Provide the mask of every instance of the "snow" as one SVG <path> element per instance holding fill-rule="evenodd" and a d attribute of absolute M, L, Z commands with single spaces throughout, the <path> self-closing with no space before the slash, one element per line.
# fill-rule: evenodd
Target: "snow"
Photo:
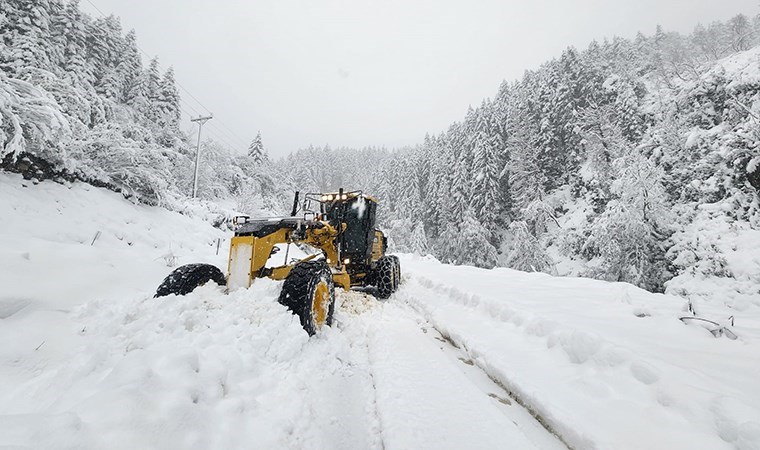
<path fill-rule="evenodd" d="M 230 290 L 235 290 L 241 288 L 247 288 L 251 279 L 251 269 L 254 249 L 252 244 L 245 242 L 240 242 L 231 251 L 228 278 L 228 286 Z"/>
<path fill-rule="evenodd" d="M 712 69 L 702 76 L 702 80 L 710 80 L 716 77 L 724 77 L 731 80 L 727 87 L 730 92 L 734 92 L 745 86 L 760 83 L 760 45 L 746 51 L 737 53 L 721 60 L 716 64 L 716 68 Z"/>
<path fill-rule="evenodd" d="M 434 260 L 412 257 L 401 260 L 406 274 L 404 289 L 398 295 L 417 309 L 434 326 L 467 351 L 474 361 L 530 406 L 574 448 L 756 448 L 760 443 L 756 431 L 760 425 L 760 387 L 755 379 L 760 368 L 760 338 L 755 324 L 729 327 L 739 335 L 739 340 L 716 339 L 706 329 L 684 325 L 677 318 L 686 315 L 682 298 L 649 293 L 630 285 L 579 278 L 559 278 L 537 273 L 524 273 L 506 269 L 487 270 L 443 265 Z"/>
<path fill-rule="evenodd" d="M 760 168 L 760 157 L 756 157 L 752 159 L 751 159 L 746 168 L 746 172 L 750 174 L 755 172 L 756 171 Z"/>
<path fill-rule="evenodd" d="M 673 261 L 680 266 L 689 268 L 666 284 L 666 292 L 677 294 L 689 298 L 700 314 L 706 314 L 713 320 L 725 319 L 729 316 L 736 316 L 738 321 L 749 325 L 753 329 L 760 327 L 760 231 L 754 229 L 746 222 L 729 220 L 722 210 L 729 202 L 701 205 L 695 213 L 695 217 L 673 238 L 677 243 L 671 251 L 676 257 Z"/>
<path fill-rule="evenodd" d="M 363 197 L 359 197 L 357 201 L 352 204 L 352 209 L 356 210 L 356 214 L 359 219 L 363 219 L 366 209 L 366 199 Z"/>
<path fill-rule="evenodd" d="M 168 272 L 167 253 L 180 263 L 207 262 L 226 268 L 229 233 L 218 230 L 203 221 L 160 209 L 130 204 L 117 194 L 79 184 L 29 183 L 14 175 L 0 174 L 0 315 L 0 446 L 31 448 L 287 448 L 328 449 L 485 448 L 558 449 L 568 445 L 578 449 L 634 448 L 747 449 L 760 447 L 760 409 L 758 308 L 748 304 L 731 327 L 739 339 L 716 338 L 705 328 L 683 324 L 678 318 L 687 314 L 685 298 L 649 293 L 630 285 L 501 269 L 488 270 L 442 264 L 430 257 L 402 255 L 403 281 L 399 291 L 383 303 L 362 292 L 338 293 L 335 325 L 310 338 L 290 312 L 276 301 L 282 283 L 264 279 L 228 294 L 210 283 L 183 297 L 152 298 L 155 288 Z M 744 266 L 752 249 L 729 256 L 729 268 Z M 217 256 L 217 239 L 224 240 Z"/>

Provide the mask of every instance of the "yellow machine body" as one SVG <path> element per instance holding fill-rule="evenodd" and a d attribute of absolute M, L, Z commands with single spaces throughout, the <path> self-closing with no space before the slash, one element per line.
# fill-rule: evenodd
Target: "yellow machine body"
<path fill-rule="evenodd" d="M 296 263 L 313 259 L 320 256 L 319 252 L 305 258 L 274 267 L 265 267 L 278 244 L 303 244 L 320 251 L 331 270 L 335 284 L 348 290 L 353 286 L 363 285 L 368 279 L 368 273 L 372 265 L 385 255 L 386 243 L 384 234 L 374 228 L 374 208 L 378 202 L 374 198 L 354 193 L 337 194 L 320 194 L 318 201 L 323 205 L 320 212 L 314 212 L 312 217 L 294 217 L 250 221 L 244 218 L 231 242 L 229 255 L 227 285 L 230 290 L 250 287 L 255 279 L 266 277 L 277 280 L 283 280 L 287 277 Z M 365 221 L 353 222 L 362 231 L 366 229 L 368 234 L 362 236 L 362 242 L 369 243 L 371 250 L 367 250 L 363 261 L 352 261 L 345 245 L 347 224 L 334 216 L 337 207 L 342 207 L 341 211 L 349 211 L 360 207 L 372 206 L 367 210 L 372 212 Z"/>

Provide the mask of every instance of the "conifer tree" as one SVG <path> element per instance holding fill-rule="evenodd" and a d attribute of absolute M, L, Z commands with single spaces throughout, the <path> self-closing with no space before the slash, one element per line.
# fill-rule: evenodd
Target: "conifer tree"
<path fill-rule="evenodd" d="M 144 108 L 141 112 L 146 120 L 146 125 L 151 126 L 155 126 L 159 121 L 162 112 L 159 107 L 161 78 L 159 70 L 159 65 L 158 58 L 153 58 L 150 62 L 146 70 L 143 72 L 141 84 L 144 90 L 145 99 Z"/>
<path fill-rule="evenodd" d="M 422 206 L 420 190 L 420 183 L 418 159 L 413 151 L 410 156 L 406 158 L 400 163 L 399 184 L 396 185 L 399 192 L 397 216 L 411 220 L 414 223 L 421 219 L 421 212 Z"/>
<path fill-rule="evenodd" d="M 146 101 L 146 95 L 144 82 L 142 62 L 136 42 L 136 33 L 132 29 L 125 37 L 123 50 L 117 70 L 123 80 L 123 90 L 121 97 L 125 103 L 140 109 Z"/>
<path fill-rule="evenodd" d="M 159 68 L 159 62 L 157 56 L 150 61 L 145 73 L 145 86 L 147 98 L 152 102 L 158 100 L 160 96 L 160 88 L 161 78 Z"/>
<path fill-rule="evenodd" d="M 493 107 L 485 101 L 478 111 L 474 142 L 474 156 L 473 171 L 474 169 L 472 207 L 484 225 L 488 230 L 495 230 L 499 221 L 501 212 L 500 179 L 503 163 L 500 152 L 501 148 L 500 135 L 493 122 Z M 491 236 L 491 242 L 496 242 L 495 234 Z"/>
<path fill-rule="evenodd" d="M 268 158 L 262 142 L 261 132 L 259 131 L 254 139 L 251 143 L 248 149 L 248 155 L 253 161 L 256 166 L 260 165 L 264 163 Z"/>
<path fill-rule="evenodd" d="M 494 268 L 498 262 L 498 253 L 495 247 L 489 241 L 490 233 L 476 217 L 474 211 L 468 207 L 464 212 L 461 223 L 450 222 L 446 225 L 441 241 L 441 246 L 445 261 L 461 265 L 471 265 L 486 268 Z"/>
<path fill-rule="evenodd" d="M 159 126 L 177 130 L 179 122 L 181 118 L 180 103 L 180 97 L 175 83 L 173 67 L 169 67 L 165 73 L 159 85 L 159 93 L 156 102 L 160 113 L 159 122 Z"/>
<path fill-rule="evenodd" d="M 19 1 L 6 0 L 0 4 L 4 20 L 0 21 L 0 36 L 2 36 L 2 52 L 0 52 L 0 70 L 18 78 L 25 78 L 29 76 L 29 69 L 41 69 L 50 72 L 54 72 L 55 59 L 51 57 L 54 53 L 53 42 L 50 38 L 50 6 L 47 0 Z"/>
<path fill-rule="evenodd" d="M 53 33 L 54 38 L 62 49 L 60 64 L 63 76 L 73 84 L 77 85 L 92 86 L 94 82 L 92 67 L 87 60 L 87 35 L 86 20 L 79 9 L 79 0 L 72 0 L 63 6 L 52 19 Z"/>
<path fill-rule="evenodd" d="M 119 57 L 123 50 L 123 41 L 119 19 L 113 16 L 99 18 L 88 24 L 87 41 L 88 58 L 93 65 L 94 85 L 98 93 L 103 95 L 115 101 L 121 101 L 122 80 L 116 72 Z"/>
<path fill-rule="evenodd" d="M 507 266 L 514 269 L 529 272 L 549 272 L 553 265 L 553 262 L 546 252 L 541 242 L 530 230 L 528 224 L 524 221 L 515 221 L 510 224 L 509 229 L 512 236 L 512 249 L 508 256 L 507 262 Z"/>
<path fill-rule="evenodd" d="M 428 254 L 429 248 L 424 226 L 423 222 L 417 222 L 412 232 L 411 240 L 409 248 L 412 253 L 424 256 Z"/>
<path fill-rule="evenodd" d="M 585 249 L 597 251 L 604 262 L 603 267 L 597 275 L 615 281 L 627 281 L 654 291 L 661 291 L 663 281 L 667 276 L 667 271 L 663 243 L 669 232 L 671 218 L 667 203 L 667 198 L 662 182 L 664 175 L 662 169 L 656 166 L 636 149 L 617 159 L 614 163 L 616 177 L 612 185 L 613 193 L 619 197 L 609 202 L 604 212 L 592 225 L 591 233 L 585 244 Z"/>

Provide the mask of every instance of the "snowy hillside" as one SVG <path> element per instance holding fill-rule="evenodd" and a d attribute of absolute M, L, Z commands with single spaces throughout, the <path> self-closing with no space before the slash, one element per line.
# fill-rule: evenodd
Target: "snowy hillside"
<path fill-rule="evenodd" d="M 398 251 L 433 255 L 441 261 L 490 268 L 495 266 L 632 283 L 647 290 L 692 297 L 696 303 L 707 294 L 702 279 L 721 284 L 721 293 L 739 305 L 758 293 L 760 262 L 749 255 L 759 246 L 760 196 L 760 32 L 743 34 L 755 40 L 737 45 L 730 36 L 742 20 L 741 15 L 726 23 L 714 23 L 687 36 L 658 30 L 656 35 L 591 43 L 586 49 L 571 48 L 517 80 L 504 82 L 492 98 L 468 109 L 463 118 L 438 135 L 427 135 L 420 145 L 391 152 L 370 149 L 306 148 L 289 156 L 281 165 L 295 170 L 299 185 L 318 190 L 356 185 L 378 197 L 384 206 L 379 216 Z M 760 27 L 760 15 L 752 22 Z M 365 168 L 379 166 L 377 173 Z M 340 164 L 322 164 L 338 159 Z"/>
<path fill-rule="evenodd" d="M 252 289 L 225 296 L 217 287 L 205 286 L 185 297 L 151 298 L 156 286 L 169 270 L 165 261 L 173 255 L 179 264 L 204 260 L 225 267 L 226 242 L 216 256 L 216 241 L 230 236 L 203 222 L 157 208 L 132 205 L 119 195 L 82 184 L 67 186 L 46 182 L 34 185 L 13 174 L 0 176 L 0 214 L 9 219 L 0 231 L 0 338 L 5 343 L 0 354 L 0 444 L 33 448 L 249 448 L 357 449 L 362 448 L 565 448 L 758 448 L 760 444 L 760 391 L 755 377 L 760 370 L 760 307 L 750 305 L 731 327 L 723 311 L 711 315 L 739 338 L 715 337 L 705 328 L 677 320 L 688 313 L 682 298 L 649 293 L 628 284 L 552 277 L 503 269 L 488 270 L 444 265 L 430 258 L 402 257 L 403 282 L 399 291 L 385 303 L 361 293 L 340 294 L 335 326 L 310 339 L 293 316 L 276 301 L 280 283 L 260 279 Z"/>
<path fill-rule="evenodd" d="M 212 119 L 199 145 L 198 196 L 210 204 L 227 203 L 226 209 L 288 211 L 291 191 L 320 192 L 342 188 L 363 190 L 381 200 L 378 218 L 396 251 L 434 255 L 441 261 L 489 268 L 500 267 L 629 282 L 647 290 L 689 297 L 695 304 L 714 294 L 714 285 L 738 310 L 755 301 L 760 263 L 749 254 L 757 248 L 760 210 L 760 16 L 738 15 L 724 21 L 713 21 L 686 34 L 662 29 L 630 39 L 618 37 L 567 49 L 521 76 L 493 86 L 493 97 L 476 103 L 445 130 L 419 130 L 419 145 L 404 149 L 307 147 L 278 160 L 269 160 L 260 132 L 245 151 L 241 139 L 223 132 Z M 182 212 L 195 185 L 195 124 L 187 121 L 194 108 L 180 95 L 173 68 L 160 66 L 158 58 L 143 62 L 135 31 L 125 32 L 116 16 L 89 17 L 74 0 L 0 1 L 0 170 L 22 173 L 26 178 L 80 180 L 103 186 L 144 203 Z"/>

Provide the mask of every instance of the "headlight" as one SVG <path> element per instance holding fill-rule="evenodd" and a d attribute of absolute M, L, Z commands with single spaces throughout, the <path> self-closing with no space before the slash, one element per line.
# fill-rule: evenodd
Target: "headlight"
<path fill-rule="evenodd" d="M 348 196 L 345 194 L 342 195 L 342 200 L 347 200 Z"/>
<path fill-rule="evenodd" d="M 326 258 L 326 262 L 329 264 L 331 264 L 331 262 L 330 258 Z"/>
<path fill-rule="evenodd" d="M 327 201 L 332 201 L 333 199 L 333 195 L 329 194 L 331 195 L 327 195 Z"/>
<path fill-rule="evenodd" d="M 345 258 L 347 259 L 344 259 L 343 263 L 346 265 L 350 263 L 350 258 Z"/>
<path fill-rule="evenodd" d="M 324 202 L 325 201 L 327 200 L 327 196 L 326 195 L 322 195 L 320 198 L 320 200 Z"/>

